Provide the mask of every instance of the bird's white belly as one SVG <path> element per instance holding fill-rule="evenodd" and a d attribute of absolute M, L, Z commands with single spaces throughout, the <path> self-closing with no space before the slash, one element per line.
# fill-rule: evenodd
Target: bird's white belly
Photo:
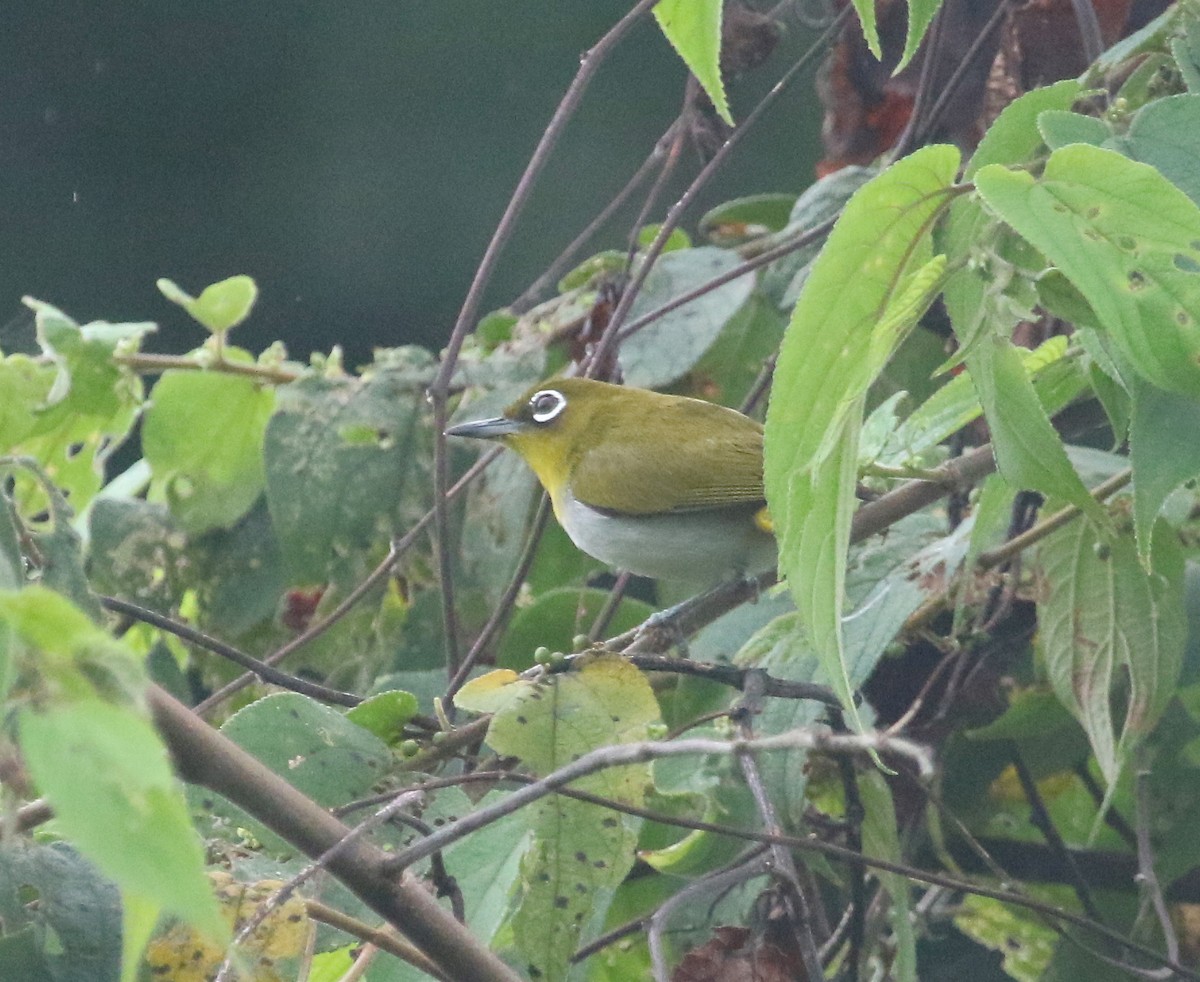
<path fill-rule="evenodd" d="M 754 525 L 748 508 L 742 521 L 732 520 L 729 514 L 716 509 L 659 515 L 615 515 L 590 508 L 566 492 L 556 508 L 557 517 L 572 540 L 581 550 L 607 564 L 642 576 L 700 584 L 713 583 L 734 573 L 756 573 L 774 566 L 776 562 L 775 539 Z"/>

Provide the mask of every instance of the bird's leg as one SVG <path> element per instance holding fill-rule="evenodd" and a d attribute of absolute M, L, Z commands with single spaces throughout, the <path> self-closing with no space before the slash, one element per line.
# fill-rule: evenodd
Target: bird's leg
<path fill-rule="evenodd" d="M 634 631 L 629 644 L 623 649 L 627 653 L 657 653 L 677 646 L 682 657 L 688 657 L 687 638 L 704 626 L 747 600 L 756 602 L 763 588 L 775 581 L 773 572 L 755 577 L 739 576 L 719 584 L 713 588 L 652 615 Z"/>

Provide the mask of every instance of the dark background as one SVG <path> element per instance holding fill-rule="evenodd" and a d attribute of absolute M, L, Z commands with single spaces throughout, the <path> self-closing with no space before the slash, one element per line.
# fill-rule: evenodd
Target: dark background
<path fill-rule="evenodd" d="M 15 2 L 6 5 L 0 40 L 0 325 L 18 323 L 24 293 L 59 305 L 78 320 L 157 320 L 161 328 L 150 349 L 181 352 L 202 341 L 204 333 L 157 293 L 155 279 L 167 275 L 190 292 L 237 272 L 254 276 L 262 291 L 255 313 L 233 340 L 254 350 L 282 338 L 296 358 L 341 342 L 352 365 L 367 358 L 372 346 L 419 342 L 435 348 L 445 340 L 481 253 L 523 166 L 578 64 L 578 57 L 627 9 L 633 0 L 329 0 L 325 2 L 129 0 L 117 4 Z M 488 306 L 499 306 L 520 292 L 626 180 L 679 109 L 685 70 L 648 18 L 603 68 L 540 184 L 488 293 Z M 811 78 L 798 81 L 706 195 L 706 204 L 760 191 L 799 190 L 811 182 L 818 121 Z M 735 115 L 741 116 L 808 42 L 806 30 L 791 22 L 784 42 L 765 67 L 732 90 Z M 618 222 L 595 247 L 624 241 Z M 699 158 L 689 151 L 681 171 L 694 174 Z"/>

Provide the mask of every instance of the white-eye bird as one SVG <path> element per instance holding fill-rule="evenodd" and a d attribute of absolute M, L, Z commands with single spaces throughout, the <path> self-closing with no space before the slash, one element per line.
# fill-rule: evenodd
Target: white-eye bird
<path fill-rule="evenodd" d="M 446 435 L 498 440 L 522 455 L 549 495 L 558 520 L 578 548 L 605 563 L 646 577 L 710 584 L 736 573 L 756 573 L 774 566 L 777 554 L 766 516 L 763 483 L 763 432 L 760 424 L 737 411 L 695 399 L 577 378 L 552 380 L 533 387 L 497 417 L 454 425 Z"/>

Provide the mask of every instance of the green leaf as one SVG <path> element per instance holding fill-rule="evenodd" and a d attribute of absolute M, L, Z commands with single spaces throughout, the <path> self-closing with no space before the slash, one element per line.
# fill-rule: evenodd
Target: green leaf
<path fill-rule="evenodd" d="M 32 474 L 48 512 L 36 524 L 25 520 L 23 534 L 29 539 L 29 555 L 36 558 L 40 583 L 69 599 L 96 621 L 103 617 L 100 605 L 90 586 L 84 568 L 80 537 L 73 525 L 74 512 L 62 492 L 35 461 L 23 457 L 11 470 L 15 478 L 24 473 Z M 4 458 L 0 458 L 0 475 L 8 476 Z M 19 515 L 12 515 L 14 525 L 21 520 Z M 18 562 L 25 562 L 17 552 Z M 19 485 L 19 480 L 14 480 L 14 485 Z"/>
<path fill-rule="evenodd" d="M 1147 560 L 1151 542 L 1151 530 L 1169 494 L 1184 482 L 1200 475 L 1200 403 L 1141 382 L 1134 387 L 1130 433 L 1130 462 L 1134 471 L 1134 521 L 1140 557 Z"/>
<path fill-rule="evenodd" d="M 852 0 L 854 8 L 858 16 L 863 33 L 868 49 L 877 61 L 882 61 L 883 55 L 879 40 L 874 0 Z"/>
<path fill-rule="evenodd" d="M 687 232 L 680 228 L 675 228 L 668 235 L 661 249 L 660 255 L 692 247 L 691 239 Z M 639 229 L 636 239 L 638 246 L 645 248 L 650 246 L 656 239 L 662 228 L 661 223 L 652 223 L 643 226 Z"/>
<path fill-rule="evenodd" d="M 1039 619 L 1043 656 L 1054 691 L 1083 727 L 1107 784 L 1114 784 L 1137 736 L 1150 732 L 1172 694 L 1180 672 L 1185 634 L 1182 555 L 1173 532 L 1162 521 L 1155 525 L 1150 572 L 1141 566 L 1132 537 L 1123 535 L 1103 544 L 1089 522 L 1074 522 L 1047 537 L 1038 547 Z M 1122 686 L 1124 672 L 1129 672 L 1124 722 L 1118 727 L 1113 716 L 1114 691 Z"/>
<path fill-rule="evenodd" d="M 932 20 L 941 5 L 941 0 L 908 0 L 907 27 L 904 51 L 892 74 L 897 74 L 905 68 L 918 50 Z"/>
<path fill-rule="evenodd" d="M 875 168 L 848 166 L 824 177 L 808 187 L 798 199 L 793 207 L 786 227 L 763 242 L 762 247 L 773 247 L 795 239 L 839 216 L 854 193 L 878 174 Z M 761 291 L 789 312 L 794 305 L 813 259 L 819 252 L 824 242 L 824 237 L 819 237 L 804 247 L 792 250 L 766 267 L 761 276 Z"/>
<path fill-rule="evenodd" d="M 859 437 L 866 391 L 928 295 L 931 253 L 928 232 L 944 201 L 959 161 L 956 149 L 936 145 L 922 149 L 894 165 L 854 195 L 813 266 L 784 339 L 774 377 L 765 433 L 765 483 L 780 548 L 780 571 L 786 576 L 825 672 L 858 729 L 860 725 L 845 665 L 841 622 L 850 521 L 854 509 Z"/>
<path fill-rule="evenodd" d="M 981 415 L 983 410 L 969 374 L 963 373 L 952 378 L 912 412 L 894 433 L 887 446 L 888 453 L 878 459 L 881 464 L 898 465 L 931 449 Z M 1017 349 L 1024 367 L 1037 388 L 1043 372 L 1061 363 L 1067 351 L 1067 337 L 1055 337 L 1047 340 L 1035 350 Z M 1047 406 L 1042 402 L 1047 412 L 1057 411 L 1062 406 Z"/>
<path fill-rule="evenodd" d="M 504 817 L 454 844 L 445 851 L 444 858 L 448 873 L 455 879 L 462 893 L 469 925 L 475 937 L 486 944 L 491 942 L 509 912 L 512 896 L 520 876 L 521 860 L 531 844 L 530 816 L 524 812 L 517 812 Z M 487 808 L 504 796 L 499 792 L 490 792 L 474 807 Z"/>
<path fill-rule="evenodd" d="M 221 732 L 320 805 L 330 808 L 362 796 L 385 774 L 392 757 L 389 749 L 378 737 L 347 719 L 344 715 L 297 693 L 275 693 L 248 705 L 226 721 Z M 227 818 L 254 831 L 255 836 L 274 852 L 288 854 L 294 849 L 235 806 L 216 799 L 210 792 L 199 791 L 189 794 L 193 801 L 199 800 L 216 818 Z"/>
<path fill-rule="evenodd" d="M 144 418 L 142 434 L 143 450 L 154 476 L 154 492 L 165 496 L 174 517 L 191 534 L 231 525 L 248 511 L 264 487 L 263 446 L 264 434 L 275 403 L 275 391 L 248 378 L 214 372 L 166 372 L 153 389 L 151 405 Z"/>
<path fill-rule="evenodd" d="M 26 709 L 20 716 L 20 741 L 24 758 L 38 790 L 52 803 L 59 827 L 78 848 L 125 890 L 149 899 L 186 921 L 213 940 L 223 941 L 229 936 L 204 873 L 204 854 L 168 761 L 166 750 L 150 723 L 132 710 L 89 698 L 39 711 Z"/>
<path fill-rule="evenodd" d="M 1185 31 L 1183 36 L 1172 38 L 1170 48 L 1177 66 L 1184 79 L 1189 92 L 1194 94 L 1200 92 L 1200 22 L 1193 17 L 1185 18 Z"/>
<path fill-rule="evenodd" d="M 1095 117 L 1058 109 L 1049 109 L 1040 113 L 1037 118 L 1037 129 L 1047 146 L 1052 150 L 1074 143 L 1083 143 L 1095 146 L 1101 146 L 1112 136 L 1112 129 L 1103 121 Z"/>
<path fill-rule="evenodd" d="M 140 704 L 145 682 L 144 672 L 137 657 L 120 642 L 112 638 L 65 597 L 39 584 L 14 592 L 0 592 L 0 624 L 6 624 L 18 640 L 36 656 L 36 676 L 39 689 L 45 697 L 64 699 L 91 699 L 97 696 L 130 705 Z"/>
<path fill-rule="evenodd" d="M 1077 506 L 1103 529 L 1111 525 L 1104 509 L 1090 494 L 1071 464 L 1061 439 L 1055 431 L 1039 400 L 1015 346 L 1008 340 L 993 336 L 983 340 L 966 360 L 991 430 L 998 469 L 1015 488 L 1036 490 L 1064 498 Z"/>
<path fill-rule="evenodd" d="M 661 0 L 654 8 L 654 14 L 664 34 L 707 94 L 720 118 L 730 125 L 734 122 L 730 112 L 721 76 L 720 59 L 723 0 Z"/>
<path fill-rule="evenodd" d="M 623 272 L 628 259 L 625 250 L 603 250 L 584 260 L 561 278 L 557 285 L 557 291 L 561 294 L 595 285 Z"/>
<path fill-rule="evenodd" d="M 788 476 L 813 464 L 828 446 L 831 432 L 838 430 L 850 404 L 856 401 L 871 384 L 873 363 L 865 357 L 878 324 L 896 298 L 903 295 L 911 276 L 929 261 L 928 231 L 943 205 L 959 159 L 954 147 L 930 146 L 908 156 L 864 186 L 851 198 L 816 262 L 799 298 L 780 351 L 767 416 L 765 478 L 773 514 L 783 511 L 774 503 L 784 501 Z"/>
<path fill-rule="evenodd" d="M 896 821 L 895 808 L 889 787 L 882 773 L 873 768 L 858 772 L 859 789 L 864 809 L 862 840 L 864 854 L 897 863 L 904 862 Z M 892 901 L 891 914 L 896 950 L 892 973 L 899 982 L 917 982 L 917 958 L 916 939 L 910 918 L 909 887 L 907 879 L 900 874 L 880 871 L 877 876 Z"/>
<path fill-rule="evenodd" d="M 817 652 L 823 675 L 838 696 L 855 728 L 861 732 L 862 726 L 848 672 L 842 622 L 845 593 L 846 556 L 856 498 L 858 443 L 862 409 L 861 396 L 844 420 L 834 448 L 816 466 L 796 474 L 787 488 L 786 510 L 770 505 L 780 544 L 780 564 L 807 630 L 812 648 Z M 789 670 L 784 677 L 794 677 Z M 785 531 L 780 529 L 782 516 Z"/>
<path fill-rule="evenodd" d="M 1037 126 L 1037 119 L 1046 111 L 1067 111 L 1083 90 L 1079 80 L 1069 79 L 1025 93 L 1005 107 L 984 135 L 964 171 L 964 179 L 971 179 L 982 167 L 992 164 L 1019 164 L 1031 158 L 1042 145 L 1042 137 Z"/>
<path fill-rule="evenodd" d="M 115 595 L 163 613 L 169 613 L 182 596 L 193 557 L 188 557 L 186 537 L 165 506 L 140 499 L 101 499 L 96 501 L 89 515 L 89 573 L 96 589 L 101 593 Z"/>
<path fill-rule="evenodd" d="M 971 895 L 965 897 L 953 922 L 958 929 L 981 944 L 997 952 L 1003 959 L 1004 975 L 1020 982 L 1038 982 L 1046 977 L 1046 971 L 1058 940 L 1056 932 L 1042 921 L 1015 907 L 987 898 Z"/>
<path fill-rule="evenodd" d="M 609 591 L 592 588 L 578 588 L 564 587 L 541 595 L 529 606 L 518 609 L 500 644 L 496 662 L 498 666 L 523 670 L 532 666 L 534 650 L 541 645 L 562 653 L 572 650 L 572 641 L 577 635 L 586 634 L 609 598 Z M 654 608 L 641 601 L 624 598 L 608 630 L 608 636 L 618 634 L 641 623 L 654 613 Z"/>
<path fill-rule="evenodd" d="M 670 312 L 628 337 L 622 344 L 619 357 L 628 384 L 646 388 L 660 388 L 677 380 L 691 369 L 713 343 L 723 328 L 738 311 L 753 292 L 754 276 L 745 274 Z M 663 256 L 655 263 L 630 311 L 630 319 L 635 320 L 668 302 L 703 285 L 740 264 L 740 257 L 732 251 L 706 246 L 673 252 Z"/>
<path fill-rule="evenodd" d="M 349 721 L 361 727 L 387 743 L 393 743 L 401 738 L 404 726 L 419 711 L 418 700 L 412 693 L 400 690 L 390 690 L 374 694 L 347 712 L 346 717 Z"/>
<path fill-rule="evenodd" d="M 1076 144 L 1053 152 L 1040 179 L 992 165 L 976 174 L 976 186 L 991 208 L 1054 263 L 1088 300 L 1103 327 L 1139 373 L 1161 388 L 1200 397 L 1200 245 L 1200 209 L 1152 167 L 1131 161 L 1112 151 Z"/>
<path fill-rule="evenodd" d="M 249 314 L 257 298 L 258 289 L 254 280 L 248 276 L 237 275 L 210 285 L 194 298 L 169 279 L 162 278 L 157 281 L 157 286 L 167 299 L 181 306 L 188 314 L 215 334 L 223 334 L 244 321 Z"/>
<path fill-rule="evenodd" d="M 1165 177 L 1188 195 L 1193 202 L 1200 203 L 1200 180 L 1195 163 L 1200 151 L 1200 94 L 1188 94 L 1156 99 L 1143 107 L 1135 114 L 1127 132 L 1119 142 L 1118 149 L 1133 159 L 1153 166 Z"/>
<path fill-rule="evenodd" d="M 877 581 L 873 589 L 844 620 L 844 628 L 848 676 L 853 687 L 864 683 L 890 644 L 894 641 L 909 617 L 927 600 L 950 588 L 967 552 L 973 519 L 961 522 L 953 532 L 932 542 L 914 554 L 906 547 L 898 556 L 899 561 Z"/>
<path fill-rule="evenodd" d="M 9 356 L 0 366 L 0 450 L 33 457 L 78 510 L 84 508 L 100 488 L 106 461 L 128 436 L 143 398 L 140 378 L 112 360 L 118 349 L 133 352 L 144 334 L 155 328 L 152 324 L 111 324 L 100 322 L 80 326 L 52 305 L 26 297 L 23 302 L 35 311 L 38 342 L 47 365 L 37 365 L 22 355 Z M 23 515 L 35 515 L 47 505 L 41 488 L 20 477 L 13 497 Z"/>
<path fill-rule="evenodd" d="M 266 623 L 271 623 L 280 612 L 280 602 L 286 585 L 280 548 L 265 502 L 261 496 L 245 515 L 230 528 L 213 530 L 187 543 L 186 555 L 189 561 L 183 570 L 188 588 L 194 590 L 200 607 L 201 626 L 215 630 L 224 637 L 240 637 Z M 336 628 L 299 657 L 299 662 L 308 663 L 324 641 L 338 635 Z M 172 538 L 164 546 L 164 553 L 169 557 Z"/>
<path fill-rule="evenodd" d="M 500 670 L 468 682 L 455 698 L 456 706 L 480 712 L 494 712 L 486 740 L 499 754 L 517 756 L 540 777 L 597 747 L 647 739 L 649 725 L 658 719 L 658 707 L 645 676 L 620 657 L 602 656 L 586 660 L 577 671 L 552 675 L 536 681 L 523 680 L 510 671 Z M 523 896 L 513 922 L 516 944 L 531 973 L 544 978 L 563 978 L 584 928 L 590 926 L 603 897 L 620 884 L 633 863 L 638 834 L 626 819 L 594 805 L 554 796 L 537 805 L 534 843 L 522 862 Z M 575 787 L 631 804 L 641 804 L 651 775 L 648 765 L 631 765 L 602 771 L 575 782 Z"/>
<path fill-rule="evenodd" d="M 12 838 L 0 852 L 0 917 L 4 925 L 4 936 L 0 941 L 0 978 L 36 982 L 116 982 L 121 966 L 121 898 L 116 886 L 65 841 L 41 845 Z M 25 943 L 15 947 L 13 940 L 23 934 Z M 36 903 L 24 902 L 31 892 L 38 898 Z"/>
<path fill-rule="evenodd" d="M 267 426 L 264 448 L 267 500 L 291 583 L 326 582 L 337 557 L 355 554 L 373 542 L 385 541 L 394 522 L 415 521 L 423 510 L 428 466 L 428 426 L 423 417 L 423 387 L 404 377 L 385 372 L 363 380 L 306 378 L 279 391 L 279 408 Z"/>
<path fill-rule="evenodd" d="M 727 201 L 715 207 L 702 216 L 698 224 L 699 232 L 715 244 L 722 246 L 728 246 L 783 229 L 788 223 L 797 198 L 794 194 L 769 193 L 748 196 Z"/>

